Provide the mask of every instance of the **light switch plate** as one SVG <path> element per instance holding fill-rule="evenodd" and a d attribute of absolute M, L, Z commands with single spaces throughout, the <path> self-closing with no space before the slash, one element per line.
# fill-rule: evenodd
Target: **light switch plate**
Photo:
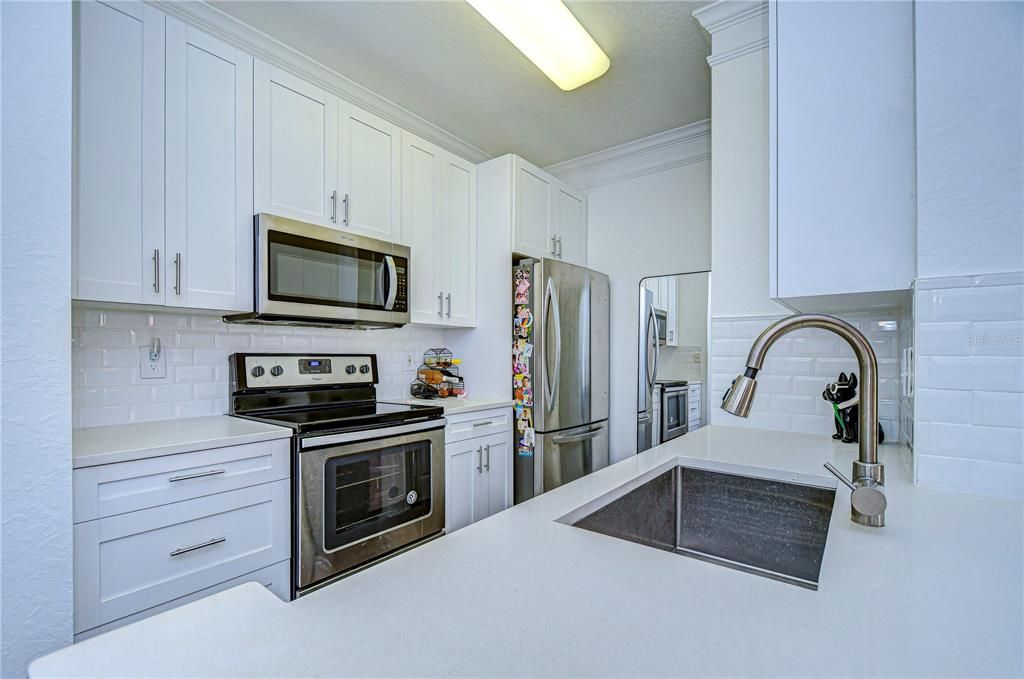
<path fill-rule="evenodd" d="M 140 347 L 140 375 L 141 379 L 153 379 L 166 378 L 166 359 L 164 350 L 160 350 L 155 360 L 151 360 L 150 355 L 151 349 L 149 345 Z"/>

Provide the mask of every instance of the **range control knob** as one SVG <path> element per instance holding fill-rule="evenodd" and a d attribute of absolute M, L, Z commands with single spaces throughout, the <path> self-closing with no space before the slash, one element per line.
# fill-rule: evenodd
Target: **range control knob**
<path fill-rule="evenodd" d="M 346 373 L 351 375 L 356 373 L 356 367 L 354 364 L 350 364 L 346 366 L 345 371 Z"/>
<path fill-rule="evenodd" d="M 359 367 L 359 372 L 363 374 L 368 374 L 370 371 L 370 366 L 365 364 L 364 364 Z"/>
<path fill-rule="evenodd" d="M 270 371 L 272 376 L 276 377 L 280 376 L 284 373 L 282 366 L 278 365 L 274 365 Z"/>
<path fill-rule="evenodd" d="M 258 378 L 265 374 L 265 370 L 262 366 L 256 365 L 251 370 L 251 375 Z"/>

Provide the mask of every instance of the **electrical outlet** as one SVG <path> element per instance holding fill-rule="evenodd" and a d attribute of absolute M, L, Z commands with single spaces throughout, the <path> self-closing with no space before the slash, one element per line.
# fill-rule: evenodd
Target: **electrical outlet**
<path fill-rule="evenodd" d="M 701 353 L 699 352 L 694 352 L 692 358 L 693 362 L 698 364 L 701 363 L 702 357 Z"/>
<path fill-rule="evenodd" d="M 411 371 L 416 369 L 415 356 L 414 352 L 406 352 L 405 359 L 405 370 Z"/>
<path fill-rule="evenodd" d="M 140 375 L 141 379 L 153 379 L 166 378 L 166 365 L 165 352 L 160 348 L 158 343 L 157 347 L 155 360 L 151 357 L 154 350 L 150 345 L 140 347 Z"/>

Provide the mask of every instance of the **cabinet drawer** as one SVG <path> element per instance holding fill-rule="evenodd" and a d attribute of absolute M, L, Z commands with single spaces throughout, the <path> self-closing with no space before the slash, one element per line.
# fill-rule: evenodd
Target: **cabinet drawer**
<path fill-rule="evenodd" d="M 80 632 L 156 606 L 289 558 L 290 485 L 287 479 L 74 525 L 75 632 Z"/>
<path fill-rule="evenodd" d="M 288 602 L 290 595 L 290 567 L 291 561 L 287 560 L 226 581 L 190 594 L 82 632 L 73 635 L 76 643 L 126 625 L 222 591 L 250 582 L 260 583 L 283 600 Z"/>
<path fill-rule="evenodd" d="M 445 435 L 448 443 L 504 432 L 511 428 L 512 411 L 510 407 L 481 411 L 448 415 Z"/>
<path fill-rule="evenodd" d="M 290 439 L 261 442 L 78 469 L 74 471 L 74 523 L 116 515 L 288 478 L 290 465 Z"/>

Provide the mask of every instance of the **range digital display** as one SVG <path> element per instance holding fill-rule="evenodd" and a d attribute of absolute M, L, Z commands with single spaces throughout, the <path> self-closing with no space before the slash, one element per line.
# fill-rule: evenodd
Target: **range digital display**
<path fill-rule="evenodd" d="M 299 359 L 299 374 L 329 374 L 332 372 L 330 359 Z"/>

